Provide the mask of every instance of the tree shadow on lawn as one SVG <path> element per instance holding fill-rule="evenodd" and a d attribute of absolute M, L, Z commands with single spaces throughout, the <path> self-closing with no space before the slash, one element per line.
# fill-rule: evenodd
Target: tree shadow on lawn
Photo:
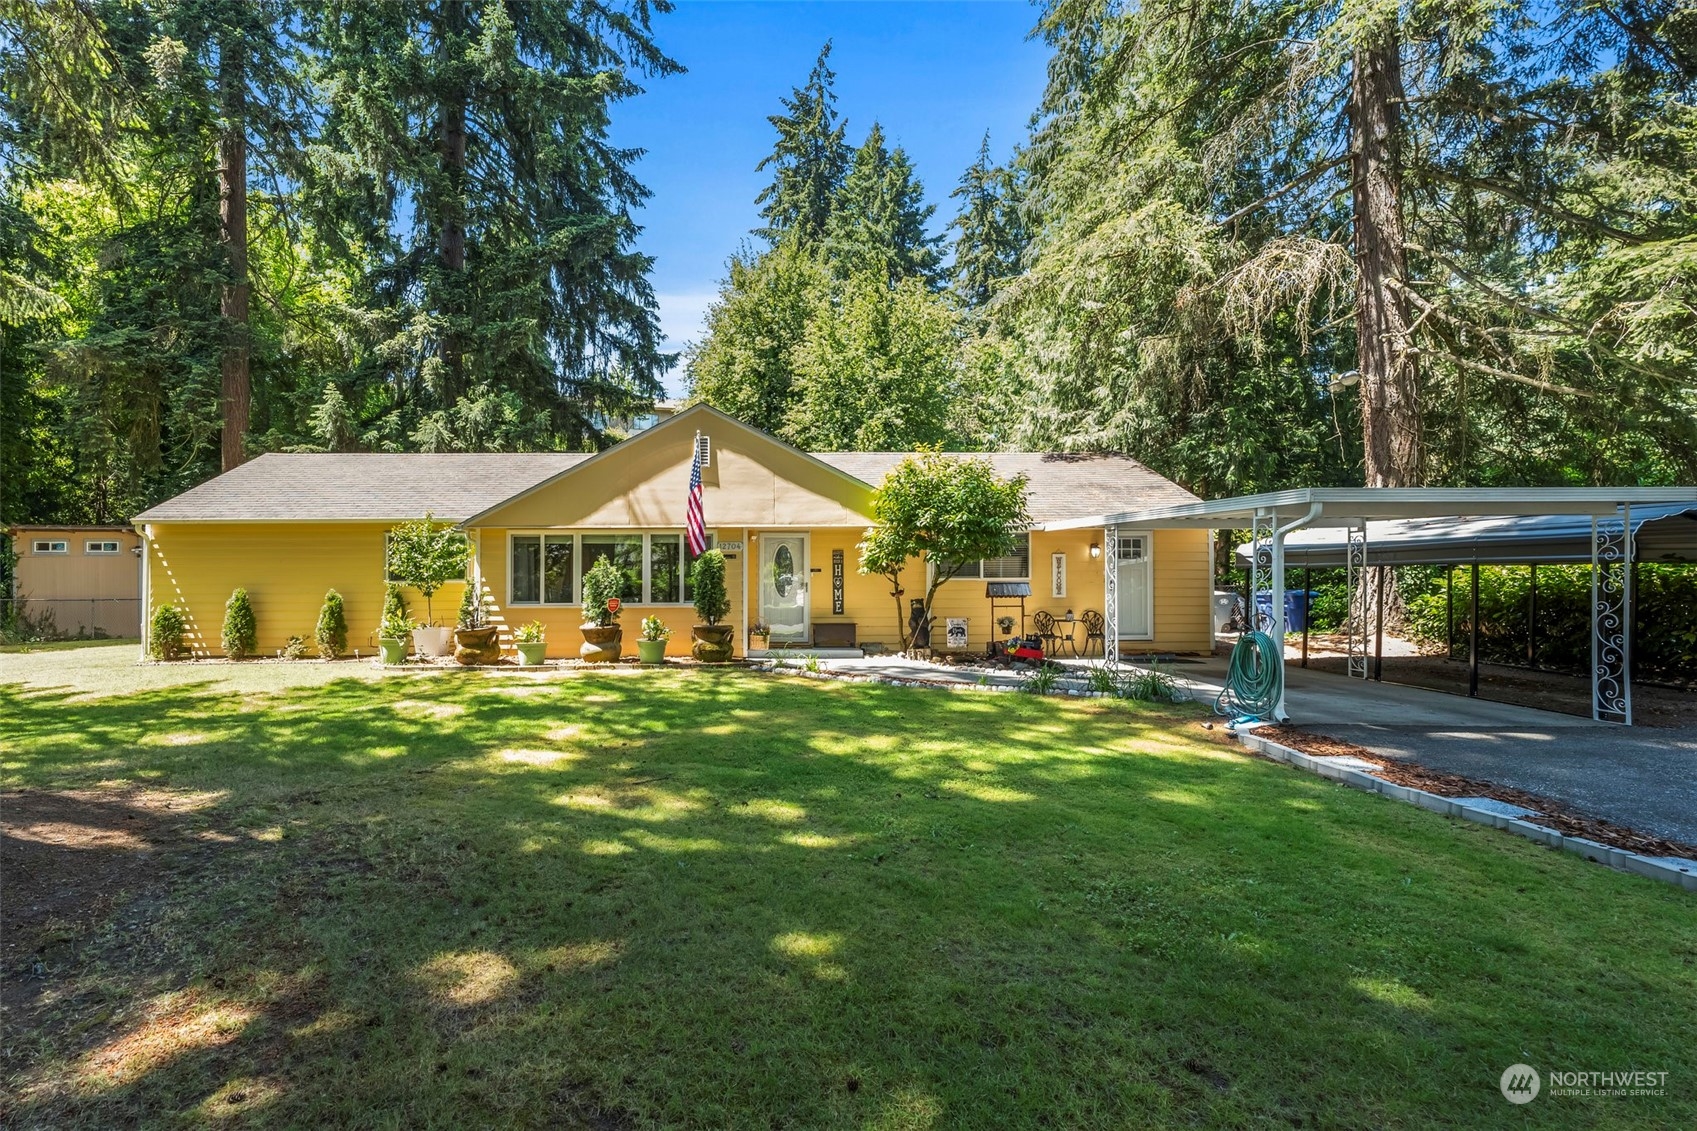
<path fill-rule="evenodd" d="M 153 912 L 150 929 L 176 949 L 168 971 L 126 969 L 123 951 L 90 944 L 66 982 L 114 1012 L 15 1075 L 9 1125 L 100 1124 L 188 1111 L 280 1123 L 567 1124 L 1000 1125 L 1289 1121 L 1295 1124 L 1500 1119 L 1495 1077 L 1510 1063 L 1620 1062 L 1674 1071 L 1689 1064 L 1697 935 L 1683 894 L 1240 756 L 1202 735 L 1191 716 L 1129 706 L 700 673 L 346 682 L 255 699 L 187 687 L 88 702 L 0 688 L 11 773 L 37 788 L 126 780 L 218 795 L 209 816 L 236 838 L 225 857 Z M 1596 959 L 1601 928 L 1637 944 Z M 1575 1105 L 1589 1123 L 1611 1111 Z"/>

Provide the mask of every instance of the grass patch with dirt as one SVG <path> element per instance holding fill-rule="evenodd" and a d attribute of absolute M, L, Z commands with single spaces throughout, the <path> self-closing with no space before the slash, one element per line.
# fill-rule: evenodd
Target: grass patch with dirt
<path fill-rule="evenodd" d="M 1243 755 L 1183 709 L 762 677 L 744 672 L 436 673 L 381 678 L 356 665 L 136 668 L 131 649 L 121 662 L 96 650 L 0 657 L 7 931 L 2 1121 L 7 1127 L 165 1125 L 1002 1127 L 1041 1126 L 1690 1126 L 1697 1123 L 1697 911 L 1688 894 Z M 1665 1096 L 1542 1098 L 1513 1108 L 1497 1092 L 1500 1073 L 1516 1061 L 1551 1070 L 1668 1071 Z"/>

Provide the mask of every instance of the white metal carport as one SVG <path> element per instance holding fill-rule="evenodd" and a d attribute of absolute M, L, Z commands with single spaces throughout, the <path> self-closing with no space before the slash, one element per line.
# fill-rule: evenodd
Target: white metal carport
<path fill-rule="evenodd" d="M 1117 545 L 1121 528 L 1249 529 L 1252 533 L 1252 593 L 1271 588 L 1273 637 L 1282 656 L 1286 629 L 1284 609 L 1285 571 L 1291 536 L 1302 530 L 1331 531 L 1331 541 L 1342 543 L 1342 564 L 1349 570 L 1352 599 L 1363 605 L 1359 623 L 1365 626 L 1364 587 L 1355 584 L 1356 572 L 1369 566 L 1369 523 L 1565 515 L 1589 526 L 1589 555 L 1593 570 L 1592 661 L 1593 717 L 1631 724 L 1631 698 L 1626 610 L 1629 606 L 1635 508 L 1697 506 L 1697 487 L 1606 487 L 1602 488 L 1306 488 L 1094 516 L 1044 525 L 1047 530 L 1103 528 L 1104 542 L 1107 663 L 1115 664 L 1118 656 Z M 1349 674 L 1365 678 L 1368 670 L 1364 635 L 1351 632 Z M 1288 719 L 1282 695 L 1273 715 L 1280 720 Z"/>

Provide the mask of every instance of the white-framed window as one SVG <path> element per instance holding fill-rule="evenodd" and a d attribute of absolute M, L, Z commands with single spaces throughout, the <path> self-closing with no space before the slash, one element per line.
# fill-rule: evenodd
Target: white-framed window
<path fill-rule="evenodd" d="M 607 532 L 555 533 L 540 531 L 509 534 L 509 605 L 569 606 L 581 600 L 582 575 L 602 558 L 610 559 L 625 577 L 620 599 L 635 605 L 687 605 L 693 597 L 687 574 L 695 559 L 687 554 L 687 541 L 683 532 Z M 708 534 L 708 547 L 714 546 L 715 536 Z"/>
<path fill-rule="evenodd" d="M 1028 532 L 1019 536 L 1019 546 L 1013 554 L 1001 557 L 984 559 L 966 563 L 953 577 L 962 579 L 1011 580 L 1030 580 L 1030 541 Z"/>
<path fill-rule="evenodd" d="M 32 541 L 32 554 L 64 554 L 68 552 L 68 542 L 64 540 L 41 539 Z"/>
<path fill-rule="evenodd" d="M 116 540 L 86 540 L 85 545 L 85 555 L 115 555 L 120 553 L 120 543 Z"/>
<path fill-rule="evenodd" d="M 1146 560 L 1148 553 L 1148 547 L 1147 538 L 1142 535 L 1132 535 L 1122 534 L 1118 541 L 1118 556 L 1120 561 L 1137 562 Z"/>

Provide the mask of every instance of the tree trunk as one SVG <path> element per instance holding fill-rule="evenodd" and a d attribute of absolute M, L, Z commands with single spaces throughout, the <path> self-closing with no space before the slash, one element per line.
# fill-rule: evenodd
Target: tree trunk
<path fill-rule="evenodd" d="M 440 349 L 446 376 L 441 394 L 444 405 L 455 402 L 465 392 L 463 350 L 459 323 L 463 315 L 465 251 L 465 174 L 467 150 L 466 105 L 469 93 L 458 77 L 465 6 L 455 0 L 450 0 L 442 6 L 438 46 L 440 64 L 454 77 L 446 85 L 440 105 L 440 157 L 445 190 L 439 204 L 439 260 L 446 276 L 446 302 L 442 311 L 447 322 Z"/>
<path fill-rule="evenodd" d="M 249 347 L 249 283 L 248 262 L 246 49 L 239 29 L 228 29 L 221 44 L 219 84 L 223 131 L 220 141 L 220 237 L 226 255 L 228 275 L 221 292 L 221 310 L 224 332 L 224 347 L 221 363 L 222 470 L 228 471 L 244 462 L 251 407 L 251 381 Z"/>
<path fill-rule="evenodd" d="M 1417 362 L 1411 352 L 1409 308 L 1403 288 L 1406 278 L 1405 232 L 1402 203 L 1401 120 L 1404 96 L 1398 35 L 1394 23 L 1383 25 L 1375 39 L 1357 49 L 1354 59 L 1350 113 L 1354 227 L 1354 258 L 1357 271 L 1356 313 L 1366 484 L 1373 487 L 1413 486 L 1422 482 L 1422 436 Z"/>

